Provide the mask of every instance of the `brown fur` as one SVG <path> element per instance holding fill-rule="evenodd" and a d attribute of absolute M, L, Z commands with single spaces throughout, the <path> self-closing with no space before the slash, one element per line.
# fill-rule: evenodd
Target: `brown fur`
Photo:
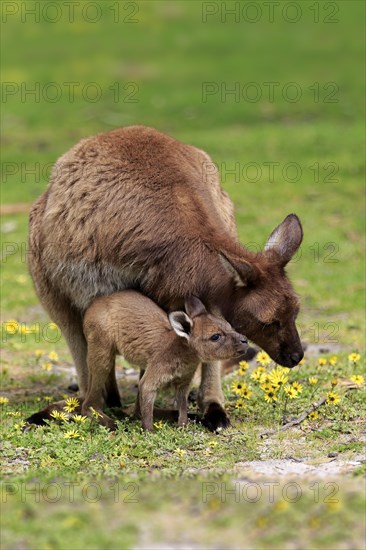
<path fill-rule="evenodd" d="M 82 406 L 82 414 L 92 415 L 91 407 L 100 414 L 100 422 L 110 428 L 114 428 L 114 422 L 103 412 L 104 400 L 103 393 L 108 379 L 115 369 L 115 356 L 119 353 L 130 363 L 145 370 L 139 384 L 139 393 L 136 405 L 136 415 L 142 417 L 143 429 L 151 430 L 153 426 L 153 409 L 156 393 L 160 387 L 173 382 L 176 389 L 176 398 L 179 411 L 178 426 L 187 424 L 187 402 L 189 386 L 200 361 L 218 361 L 238 356 L 247 349 L 247 339 L 234 331 L 232 327 L 222 318 L 209 314 L 200 300 L 194 297 L 187 297 L 185 305 L 186 312 L 172 312 L 169 316 L 146 296 L 131 290 L 127 290 L 104 297 L 97 298 L 86 311 L 84 322 L 84 333 L 87 341 L 89 381 L 86 396 Z M 211 341 L 212 335 L 220 337 L 218 341 Z"/>
<path fill-rule="evenodd" d="M 292 367 L 302 359 L 302 350 L 295 324 L 298 302 L 283 269 L 302 241 L 301 224 L 295 215 L 288 216 L 273 232 L 264 252 L 253 254 L 241 246 L 237 239 L 232 203 L 221 189 L 218 178 L 206 169 L 210 160 L 207 154 L 157 131 L 143 126 L 133 126 L 116 130 L 83 140 L 59 159 L 55 165 L 48 190 L 36 202 L 30 215 L 30 247 L 29 266 L 40 300 L 65 335 L 76 364 L 82 397 L 87 387 L 86 344 L 82 328 L 82 316 L 95 297 L 130 288 L 138 289 L 167 311 L 181 308 L 188 293 L 198 295 L 211 311 L 220 310 L 237 331 L 245 334 L 269 353 L 274 360 L 283 365 Z M 199 397 L 200 407 L 206 414 L 212 403 L 221 405 L 213 408 L 212 427 L 226 424 L 219 367 L 209 363 L 202 366 L 202 382 Z M 117 388 L 112 388 L 108 397 L 113 401 L 118 400 Z"/>

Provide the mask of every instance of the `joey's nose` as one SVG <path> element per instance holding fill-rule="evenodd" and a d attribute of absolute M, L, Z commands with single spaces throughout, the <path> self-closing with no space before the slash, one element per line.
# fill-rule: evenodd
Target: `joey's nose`
<path fill-rule="evenodd" d="M 291 354 L 290 355 L 291 361 L 292 361 L 294 365 L 296 365 L 300 362 L 304 355 L 303 352 L 296 352 Z"/>
<path fill-rule="evenodd" d="M 248 344 L 248 340 L 245 336 L 241 336 L 243 337 L 240 337 L 240 343 L 244 345 Z"/>

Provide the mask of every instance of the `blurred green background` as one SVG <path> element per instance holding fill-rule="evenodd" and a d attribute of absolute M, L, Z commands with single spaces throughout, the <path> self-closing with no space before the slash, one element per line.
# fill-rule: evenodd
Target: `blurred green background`
<path fill-rule="evenodd" d="M 235 202 L 239 233 L 243 243 L 262 247 L 271 230 L 290 212 L 296 212 L 303 222 L 305 237 L 301 252 L 288 269 L 302 303 L 299 325 L 304 342 L 341 345 L 347 351 L 364 349 L 363 179 L 364 175 L 364 3 L 360 1 L 243 2 L 147 1 L 2 2 L 2 206 L 2 320 L 13 319 L 27 323 L 48 319 L 39 307 L 25 263 L 28 206 L 46 187 L 51 164 L 78 140 L 92 134 L 131 124 L 146 124 L 206 150 L 219 167 L 224 187 Z M 75 519 L 67 502 L 65 509 L 48 507 L 47 515 L 59 525 L 54 533 L 44 530 L 43 515 L 32 506 L 10 505 L 7 530 L 21 530 L 25 547 L 62 548 L 62 539 L 68 547 L 131 547 L 137 531 L 131 505 L 121 518 L 126 524 L 124 533 L 114 534 L 107 505 L 105 524 L 97 528 L 97 539 L 89 530 L 90 519 L 104 523 L 97 504 Z M 225 529 L 230 526 L 232 547 L 243 533 L 243 510 L 230 508 L 222 515 L 222 504 L 214 504 L 212 509 L 199 510 L 199 520 L 206 514 L 208 528 L 203 536 L 197 524 L 197 539 L 215 545 L 216 532 L 220 534 L 218 547 L 226 541 Z M 250 547 L 285 547 L 287 531 L 295 519 L 307 527 L 312 501 L 302 514 L 294 511 L 284 518 L 277 533 L 277 518 L 267 533 L 261 511 L 253 512 L 250 528 Z M 172 499 L 177 501 L 185 522 L 197 515 L 197 488 L 168 490 Z M 340 535 L 336 530 L 329 534 L 317 530 L 316 525 L 302 535 L 305 546 L 334 547 Z M 40 343 L 5 345 L 5 363 L 22 365 L 25 350 L 30 354 Z M 363 521 L 354 519 L 353 510 L 363 510 L 352 495 L 353 509 L 345 505 L 336 525 L 360 526 Z M 166 497 L 166 488 L 155 498 L 148 496 L 138 509 L 141 516 L 147 519 Z M 54 346 L 62 361 L 71 360 L 63 340 Z M 323 524 L 335 521 L 330 511 Z M 31 536 L 25 520 L 32 517 Z M 169 463 L 164 474 L 169 480 Z M 12 540 L 19 544 L 19 534 Z"/>

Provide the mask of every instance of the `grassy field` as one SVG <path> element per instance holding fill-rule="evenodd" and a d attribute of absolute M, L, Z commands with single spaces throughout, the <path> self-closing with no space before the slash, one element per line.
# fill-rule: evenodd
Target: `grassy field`
<path fill-rule="evenodd" d="M 363 204 L 364 74 L 363 70 L 364 4 L 358 1 L 280 3 L 272 14 L 267 3 L 229 2 L 75 2 L 73 14 L 65 3 L 39 2 L 3 2 L 2 143 L 2 276 L 2 341 L 3 451 L 5 458 L 3 481 L 3 548 L 143 548 L 162 547 L 293 548 L 296 540 L 308 548 L 362 548 L 362 464 L 341 479 L 334 469 L 324 474 L 295 474 L 289 478 L 270 471 L 260 475 L 244 465 L 272 459 L 317 465 L 360 461 L 364 438 L 364 394 L 361 379 L 364 362 L 364 231 Z M 286 384 L 301 383 L 302 389 L 291 400 L 282 388 L 275 402 L 265 402 L 261 384 L 252 377 L 257 364 L 224 378 L 224 389 L 234 427 L 215 436 L 196 424 L 184 430 L 158 423 L 154 434 L 144 435 L 137 422 L 123 423 L 112 436 L 93 422 L 76 424 L 59 420 L 49 427 L 22 432 L 22 422 L 30 413 L 63 394 L 73 378 L 68 348 L 39 305 L 26 266 L 27 206 L 45 189 L 51 164 L 80 138 L 120 126 L 139 123 L 154 126 L 208 151 L 219 167 L 223 185 L 233 198 L 241 241 L 251 247 L 261 247 L 271 231 L 289 212 L 296 212 L 303 222 L 305 237 L 300 253 L 288 270 L 302 304 L 299 325 L 303 341 L 320 352 L 325 364 L 309 354 L 300 368 L 294 370 Z M 283 418 L 298 418 L 312 403 L 328 395 L 328 402 L 318 408 L 318 416 L 281 432 Z M 136 381 L 120 363 L 121 388 L 126 404 L 133 404 Z M 285 498 L 283 488 L 290 480 L 301 486 L 302 499 Z M 249 400 L 234 391 L 238 380 L 251 389 Z M 257 500 L 242 490 L 248 481 L 262 492 Z M 277 484 L 274 500 L 270 498 L 268 482 Z M 340 403 L 329 403 L 330 391 L 340 396 Z M 337 486 L 337 498 L 331 499 L 332 483 Z M 239 494 L 222 494 L 234 488 Z M 68 491 L 75 483 L 73 499 Z M 266 365 L 267 375 L 275 367 Z"/>

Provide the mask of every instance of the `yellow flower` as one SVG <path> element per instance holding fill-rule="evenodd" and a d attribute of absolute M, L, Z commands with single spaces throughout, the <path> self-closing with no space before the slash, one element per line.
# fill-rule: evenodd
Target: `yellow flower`
<path fill-rule="evenodd" d="M 44 355 L 44 351 L 39 349 L 36 349 L 34 353 L 36 358 L 38 359 L 42 357 Z"/>
<path fill-rule="evenodd" d="M 268 378 L 270 383 L 276 388 L 278 388 L 285 384 L 288 380 L 288 375 L 287 377 L 281 368 L 276 368 L 269 373 Z"/>
<path fill-rule="evenodd" d="M 328 404 L 337 405 L 340 401 L 341 400 L 339 394 L 331 391 L 327 393 L 327 399 L 326 401 Z"/>
<path fill-rule="evenodd" d="M 90 411 L 92 412 L 92 416 L 96 419 L 100 418 L 101 416 L 102 418 L 102 414 L 94 409 L 93 407 L 89 407 Z"/>
<path fill-rule="evenodd" d="M 318 378 L 314 377 L 309 377 L 308 380 L 309 384 L 312 385 L 316 385 L 318 382 Z"/>
<path fill-rule="evenodd" d="M 312 411 L 309 415 L 309 419 L 313 421 L 317 420 L 319 416 L 319 415 L 318 411 Z"/>
<path fill-rule="evenodd" d="M 269 382 L 265 382 L 265 383 L 261 385 L 261 389 L 265 392 L 267 393 L 268 392 L 276 388 L 273 388 L 273 387 Z"/>
<path fill-rule="evenodd" d="M 284 387 L 284 390 L 286 394 L 290 399 L 294 399 L 298 397 L 298 392 L 292 385 L 288 385 Z"/>
<path fill-rule="evenodd" d="M 245 408 L 245 404 L 246 405 L 244 400 L 242 399 L 238 399 L 235 404 L 235 409 L 240 409 L 238 410 Z"/>
<path fill-rule="evenodd" d="M 331 386 L 334 387 L 338 384 L 338 379 L 335 378 L 331 380 Z"/>
<path fill-rule="evenodd" d="M 68 419 L 68 417 L 65 412 L 61 412 L 57 410 L 55 410 L 51 412 L 51 417 L 55 419 L 56 420 L 65 421 L 65 423 Z"/>
<path fill-rule="evenodd" d="M 25 421 L 20 421 L 19 424 L 15 424 L 14 427 L 14 429 L 18 431 L 22 431 L 25 426 Z"/>
<path fill-rule="evenodd" d="M 348 360 L 353 363 L 357 363 L 360 360 L 361 356 L 359 353 L 352 352 L 348 357 Z"/>
<path fill-rule="evenodd" d="M 180 456 L 182 456 L 186 455 L 187 451 L 179 448 L 176 448 L 174 452 Z"/>
<path fill-rule="evenodd" d="M 295 381 L 291 384 L 293 389 L 294 389 L 299 393 L 301 393 L 303 388 L 302 384 L 301 384 L 298 382 Z"/>
<path fill-rule="evenodd" d="M 274 510 L 277 512 L 282 512 L 288 509 L 289 505 L 287 501 L 283 500 L 278 500 L 274 505 Z"/>
<path fill-rule="evenodd" d="M 57 353 L 53 351 L 51 351 L 48 355 L 49 359 L 53 362 L 55 363 L 59 361 L 58 360 L 59 358 Z"/>
<path fill-rule="evenodd" d="M 41 365 L 43 370 L 47 371 L 51 371 L 53 367 L 51 362 L 47 362 Z"/>
<path fill-rule="evenodd" d="M 273 390 L 270 391 L 265 393 L 264 398 L 266 402 L 270 403 L 274 401 L 277 401 L 277 396 L 275 391 Z"/>
<path fill-rule="evenodd" d="M 53 398 L 49 396 L 45 396 L 44 399 L 46 402 L 50 402 L 54 399 Z"/>
<path fill-rule="evenodd" d="M 86 422 L 87 418 L 88 417 L 79 414 L 75 414 L 72 418 L 74 421 L 81 424 Z"/>
<path fill-rule="evenodd" d="M 9 403 L 9 399 L 8 398 L 4 396 L 0 396 L 0 405 L 5 405 Z"/>
<path fill-rule="evenodd" d="M 244 376 L 246 373 L 249 367 L 249 364 L 245 361 L 240 361 L 239 364 L 239 375 Z"/>
<path fill-rule="evenodd" d="M 2 324 L 5 331 L 9 334 L 15 334 L 19 329 L 19 325 L 17 321 L 15 320 L 10 320 Z"/>
<path fill-rule="evenodd" d="M 318 359 L 318 365 L 321 366 L 325 366 L 327 364 L 327 360 L 326 358 L 322 358 L 322 357 Z"/>
<path fill-rule="evenodd" d="M 232 392 L 238 395 L 241 395 L 241 391 L 246 387 L 246 384 L 243 382 L 238 381 L 234 381 L 231 386 L 231 390 L 234 391 Z"/>
<path fill-rule="evenodd" d="M 303 357 L 299 363 L 300 367 L 301 366 L 305 364 L 305 357 Z"/>
<path fill-rule="evenodd" d="M 263 366 L 269 365 L 271 363 L 271 359 L 269 355 L 265 352 L 264 351 L 257 353 L 256 359 L 257 363 L 261 364 Z"/>
<path fill-rule="evenodd" d="M 74 397 L 71 397 L 65 400 L 66 403 L 67 404 L 63 407 L 65 411 L 70 413 L 74 411 L 79 405 L 79 401 L 78 399 Z"/>
<path fill-rule="evenodd" d="M 329 360 L 330 365 L 335 366 L 337 363 L 337 356 L 332 356 Z"/>
<path fill-rule="evenodd" d="M 218 444 L 218 442 L 214 440 L 210 440 L 212 441 L 208 441 L 210 442 L 208 443 L 211 448 L 213 448 L 217 446 Z"/>
<path fill-rule="evenodd" d="M 358 386 L 362 386 L 364 383 L 364 376 L 360 375 L 353 375 L 349 378 Z"/>
<path fill-rule="evenodd" d="M 158 429 L 162 429 L 164 425 L 164 424 L 162 420 L 160 420 L 156 422 L 155 421 L 154 426 Z"/>
<path fill-rule="evenodd" d="M 239 396 L 246 399 L 250 399 L 251 396 L 253 392 L 252 392 L 251 388 L 245 385 L 244 385 L 239 395 L 241 395 Z"/>
<path fill-rule="evenodd" d="M 64 438 L 69 439 L 75 439 L 80 438 L 80 434 L 76 429 L 72 429 L 64 433 Z"/>
<path fill-rule="evenodd" d="M 251 373 L 250 378 L 258 382 L 262 381 L 261 380 L 261 378 L 265 371 L 265 368 L 261 366 L 259 367 L 258 367 Z"/>

